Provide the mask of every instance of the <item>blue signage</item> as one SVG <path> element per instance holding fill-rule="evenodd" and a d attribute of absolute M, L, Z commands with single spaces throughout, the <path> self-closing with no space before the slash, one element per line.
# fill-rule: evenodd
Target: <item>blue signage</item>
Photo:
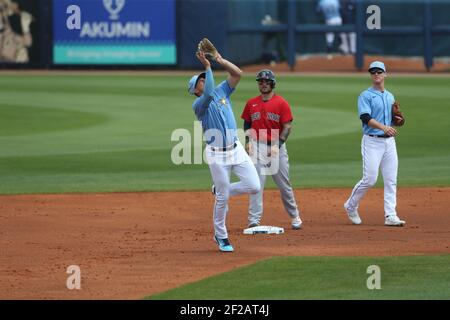
<path fill-rule="evenodd" d="M 53 7 L 53 60 L 55 64 L 176 64 L 175 0 L 55 0 Z"/>

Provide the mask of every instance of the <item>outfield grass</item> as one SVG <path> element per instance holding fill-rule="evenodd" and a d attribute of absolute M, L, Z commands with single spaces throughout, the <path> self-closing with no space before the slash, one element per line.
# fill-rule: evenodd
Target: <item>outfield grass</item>
<path fill-rule="evenodd" d="M 232 299 L 253 300 L 295 300 L 318 299 L 385 299 L 389 300 L 398 299 L 450 299 L 450 255 L 438 256 L 382 257 L 279 257 L 266 260 L 226 273 L 215 276 L 146 298 L 147 299 L 163 300 L 167 299 L 174 300 L 228 300 Z M 373 264 L 380 268 L 380 281 L 381 289 L 368 290 L 367 281 L 373 272 L 367 274 L 367 268 Z"/>
<path fill-rule="evenodd" d="M 171 150 L 178 142 L 171 142 L 171 133 L 178 128 L 187 128 L 192 134 L 195 117 L 191 109 L 193 98 L 186 93 L 188 76 L 130 76 L 0 75 L 0 194 L 117 191 L 179 190 L 209 189 L 211 181 L 207 165 L 175 165 L 170 161 Z M 356 110 L 356 100 L 359 93 L 370 85 L 365 76 L 327 77 L 312 76 L 292 77 L 278 77 L 278 90 L 291 104 L 295 120 L 293 132 L 288 142 L 293 187 L 352 187 L 361 176 L 360 141 L 360 124 Z M 399 186 L 446 186 L 450 184 L 450 121 L 448 116 L 450 108 L 450 77 L 411 77 L 388 78 L 387 87 L 395 94 L 407 116 L 407 123 L 400 131 L 397 141 L 400 163 Z M 247 99 L 258 94 L 252 74 L 243 79 L 232 97 L 237 121 L 241 127 L 240 114 Z M 271 180 L 267 187 L 275 186 Z M 217 76 L 217 81 L 225 78 Z"/>

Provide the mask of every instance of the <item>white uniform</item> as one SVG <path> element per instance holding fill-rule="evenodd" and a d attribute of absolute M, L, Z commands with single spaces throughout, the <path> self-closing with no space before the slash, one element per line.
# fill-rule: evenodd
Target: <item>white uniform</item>
<path fill-rule="evenodd" d="M 225 222 L 228 209 L 228 200 L 230 196 L 248 193 L 257 193 L 260 189 L 260 184 L 257 172 L 253 163 L 241 143 L 237 139 L 236 147 L 228 151 L 214 151 L 213 147 L 209 146 L 206 147 L 206 156 L 215 188 L 215 201 L 213 214 L 215 233 L 216 237 L 220 239 L 227 239 L 228 235 Z M 241 181 L 230 184 L 230 177 L 232 171 Z"/>
<path fill-rule="evenodd" d="M 365 134 L 362 139 L 361 149 L 363 164 L 363 177 L 356 185 L 353 190 L 351 195 L 346 204 L 350 210 L 357 209 L 362 198 L 370 188 L 376 184 L 378 176 L 379 169 L 381 169 L 384 182 L 384 206 L 385 216 L 397 215 L 396 210 L 396 193 L 397 177 L 398 161 L 395 138 L 393 137 L 386 138 L 374 137 Z"/>

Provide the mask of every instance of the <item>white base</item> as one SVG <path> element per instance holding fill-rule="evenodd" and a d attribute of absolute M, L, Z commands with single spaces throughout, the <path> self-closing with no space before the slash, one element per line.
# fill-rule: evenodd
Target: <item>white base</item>
<path fill-rule="evenodd" d="M 247 234 L 251 235 L 258 234 L 283 234 L 284 232 L 284 228 L 273 226 L 257 226 L 255 227 L 244 229 L 243 234 Z"/>

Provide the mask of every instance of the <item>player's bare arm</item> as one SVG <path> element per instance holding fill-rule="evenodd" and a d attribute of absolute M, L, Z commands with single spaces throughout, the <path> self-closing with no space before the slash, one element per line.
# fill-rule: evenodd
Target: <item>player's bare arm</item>
<path fill-rule="evenodd" d="M 288 121 L 290 122 L 283 123 L 283 127 L 281 132 L 280 135 L 279 139 L 280 141 L 280 145 L 285 142 L 290 134 L 292 129 L 292 121 Z"/>
<path fill-rule="evenodd" d="M 227 80 L 229 84 L 232 88 L 235 88 L 239 82 L 243 73 L 241 69 L 234 64 L 227 60 L 223 58 L 222 57 L 218 52 L 217 55 L 216 60 L 229 74 Z"/>
<path fill-rule="evenodd" d="M 370 127 L 382 130 L 386 135 L 390 136 L 394 136 L 397 134 L 397 130 L 394 128 L 393 127 L 384 125 L 374 119 L 369 119 L 371 120 L 367 123 Z"/>
<path fill-rule="evenodd" d="M 249 154 L 251 157 L 253 154 L 252 146 L 250 142 L 250 138 L 251 122 L 245 121 L 244 122 L 245 141 L 245 149 L 248 155 Z"/>
<path fill-rule="evenodd" d="M 286 142 L 287 139 L 290 134 L 292 127 L 291 123 L 293 122 L 291 121 L 289 122 L 283 123 L 282 126 L 283 126 L 279 137 L 279 142 L 278 144 L 274 144 L 271 146 L 270 155 L 277 155 L 279 151 L 279 149 L 282 145 L 282 144 Z"/>

